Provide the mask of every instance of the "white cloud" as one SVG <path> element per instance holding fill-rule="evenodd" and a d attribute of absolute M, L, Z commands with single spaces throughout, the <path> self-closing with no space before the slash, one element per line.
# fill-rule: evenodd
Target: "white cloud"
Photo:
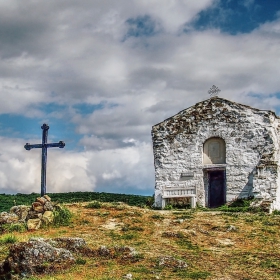
<path fill-rule="evenodd" d="M 197 1 L 154 0 L 132 1 L 121 0 L 93 1 L 56 1 L 52 0 L 38 4 L 33 1 L 0 1 L 0 98 L 0 114 L 17 114 L 34 119 L 36 124 L 42 120 L 60 121 L 72 129 L 69 133 L 79 134 L 81 140 L 77 143 L 85 147 L 84 151 L 71 151 L 66 148 L 62 151 L 53 149 L 49 154 L 48 175 L 48 187 L 50 191 L 96 190 L 125 191 L 131 187 L 136 192 L 142 190 L 153 191 L 153 159 L 150 130 L 153 125 L 208 97 L 208 90 L 214 84 L 220 88 L 222 97 L 264 109 L 277 109 L 280 100 L 272 94 L 280 92 L 280 54 L 279 19 L 262 25 L 251 33 L 232 36 L 216 30 L 206 30 L 202 32 L 191 30 L 187 33 L 182 33 L 182 26 L 189 23 L 199 12 L 214 3 L 218 5 L 218 1 L 205 0 Z M 2 138 L 0 162 L 0 191 L 25 192 L 38 191 L 40 184 L 40 151 L 26 151 L 22 149 L 26 140 L 7 138 Z M 157 33 L 150 36 L 124 38 L 128 29 L 127 19 L 148 15 L 160 28 Z M 80 112 L 71 106 L 84 103 L 106 104 L 101 108 L 92 112 Z M 55 103 L 64 106 L 62 110 L 49 110 L 44 104 Z"/>
<path fill-rule="evenodd" d="M 120 192 L 125 192 L 129 188 L 133 188 L 136 194 L 143 191 L 152 193 L 152 187 L 151 182 L 153 178 L 152 164 L 150 155 L 151 151 L 151 145 L 143 143 L 135 146 L 122 149 L 116 149 L 86 152 L 74 152 L 63 150 L 49 149 L 47 167 L 47 192 L 95 191 Z M 28 193 L 35 192 L 40 193 L 41 187 L 41 153 L 39 149 L 33 149 L 27 152 L 23 147 L 24 140 L 18 139 L 5 138 L 1 137 L 0 158 L 0 191 L 11 193 Z"/>

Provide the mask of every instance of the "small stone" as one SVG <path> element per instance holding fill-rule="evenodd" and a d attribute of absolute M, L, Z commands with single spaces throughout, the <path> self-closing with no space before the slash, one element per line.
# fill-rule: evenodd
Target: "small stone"
<path fill-rule="evenodd" d="M 217 239 L 217 240 L 219 244 L 220 245 L 225 247 L 229 247 L 234 245 L 234 242 L 232 240 L 228 239 Z"/>
<path fill-rule="evenodd" d="M 237 231 L 237 228 L 235 226 L 231 225 L 227 228 L 227 231 Z"/>
<path fill-rule="evenodd" d="M 45 204 L 47 200 L 43 197 L 39 197 L 35 200 L 38 202 L 42 204 L 43 206 Z"/>
<path fill-rule="evenodd" d="M 51 200 L 51 198 L 47 195 L 42 196 L 48 201 L 50 202 Z"/>
<path fill-rule="evenodd" d="M 43 205 L 39 202 L 34 202 L 32 205 L 33 210 L 37 212 L 44 212 L 44 210 Z"/>
<path fill-rule="evenodd" d="M 127 273 L 124 277 L 123 275 L 123 279 L 133 279 L 132 276 L 132 274 L 130 272 L 128 275 Z"/>
<path fill-rule="evenodd" d="M 46 203 L 44 205 L 44 210 L 47 211 L 53 211 L 54 209 L 52 203 L 48 201 L 46 201 Z"/>

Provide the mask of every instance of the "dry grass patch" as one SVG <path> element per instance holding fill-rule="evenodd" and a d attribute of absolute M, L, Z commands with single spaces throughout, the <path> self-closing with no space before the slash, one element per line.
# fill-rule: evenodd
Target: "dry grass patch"
<path fill-rule="evenodd" d="M 43 275 L 29 279 L 88 279 L 105 280 L 128 279 L 130 274 L 133 280 L 140 279 L 225 279 L 229 280 L 238 279 L 244 280 L 249 279 L 280 279 L 280 241 L 278 237 L 280 233 L 280 216 L 257 213 L 241 213 L 205 212 L 189 210 L 175 211 L 158 211 L 128 206 L 122 203 L 99 203 L 94 202 L 65 205 L 73 214 L 73 219 L 69 226 L 63 226 L 56 228 L 51 227 L 32 232 L 14 232 L 15 237 L 21 241 L 25 241 L 34 236 L 46 238 L 63 237 L 83 237 L 92 250 L 104 249 L 102 253 L 92 256 L 79 256 L 71 269 L 54 275 Z M 3 260 L 7 254 L 9 244 L 0 244 L 0 258 Z M 125 258 L 133 252 L 137 252 L 134 258 Z"/>

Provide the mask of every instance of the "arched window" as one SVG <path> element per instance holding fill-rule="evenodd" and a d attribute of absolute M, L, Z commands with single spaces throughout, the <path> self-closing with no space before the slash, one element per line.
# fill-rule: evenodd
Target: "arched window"
<path fill-rule="evenodd" d="M 214 137 L 205 141 L 203 148 L 203 164 L 221 164 L 226 163 L 226 155 L 225 142 L 222 138 Z"/>

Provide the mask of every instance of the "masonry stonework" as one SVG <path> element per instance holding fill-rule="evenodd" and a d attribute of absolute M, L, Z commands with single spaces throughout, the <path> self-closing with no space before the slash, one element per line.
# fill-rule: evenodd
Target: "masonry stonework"
<path fill-rule="evenodd" d="M 153 126 L 152 132 L 155 172 L 155 206 L 163 208 L 170 199 L 183 198 L 191 199 L 192 206 L 199 205 L 209 207 L 215 207 L 238 198 L 255 197 L 269 202 L 271 210 L 280 208 L 280 180 L 279 167 L 280 147 L 279 143 L 280 125 L 280 118 L 271 111 L 256 109 L 218 97 L 212 97 L 178 113 L 160 123 Z"/>

